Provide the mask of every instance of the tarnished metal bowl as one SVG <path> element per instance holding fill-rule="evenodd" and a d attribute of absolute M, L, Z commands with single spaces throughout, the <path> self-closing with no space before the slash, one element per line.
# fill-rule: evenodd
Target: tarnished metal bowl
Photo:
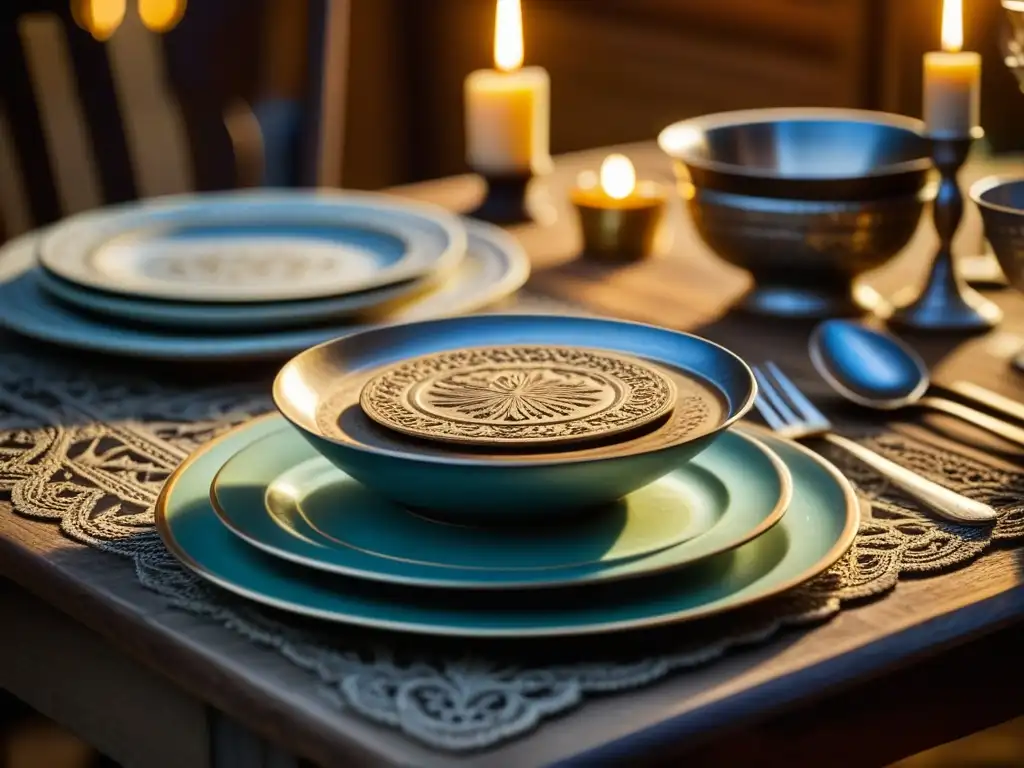
<path fill-rule="evenodd" d="M 756 285 L 743 302 L 748 310 L 775 315 L 814 317 L 856 314 L 878 308 L 878 296 L 855 283 L 857 277 L 891 259 L 909 243 L 917 228 L 924 205 L 936 192 L 929 184 L 930 146 L 920 120 L 886 113 L 825 108 L 753 110 L 715 114 L 675 123 L 660 133 L 659 144 L 673 160 L 678 186 L 701 237 L 723 260 L 751 272 Z"/>
<path fill-rule="evenodd" d="M 673 161 L 678 178 L 692 183 L 698 188 L 751 196 L 803 200 L 837 200 L 850 201 L 917 194 L 926 183 L 930 167 L 929 145 L 920 120 L 882 112 L 823 108 L 786 108 L 717 113 L 678 122 L 665 128 L 658 137 L 659 145 Z"/>
<path fill-rule="evenodd" d="M 746 196 L 699 188 L 691 184 L 680 184 L 682 195 L 699 235 L 720 258 L 751 273 L 756 284 L 743 300 L 744 308 L 759 313 L 796 317 L 820 317 L 856 314 L 877 309 L 878 296 L 855 282 L 860 275 L 881 265 L 901 251 L 914 236 L 925 204 L 935 196 L 935 184 L 911 194 L 860 201 L 805 201 Z"/>
<path fill-rule="evenodd" d="M 1013 287 L 1024 292 L 1024 177 L 990 176 L 980 180 L 970 187 L 969 195 L 980 211 L 983 221 L 985 234 L 1007 279 Z"/>

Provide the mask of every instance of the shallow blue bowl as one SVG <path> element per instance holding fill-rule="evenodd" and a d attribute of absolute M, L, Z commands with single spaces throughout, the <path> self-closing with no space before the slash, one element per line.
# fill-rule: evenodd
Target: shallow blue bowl
<path fill-rule="evenodd" d="M 538 315 L 481 315 L 381 327 L 330 341 L 299 354 L 282 368 L 272 388 L 276 406 L 319 452 L 345 472 L 387 498 L 437 518 L 472 524 L 549 520 L 592 509 L 597 510 L 650 483 L 697 455 L 752 407 L 757 388 L 750 369 L 736 354 L 699 337 L 640 324 L 601 319 Z M 636 356 L 700 381 L 719 395 L 723 418 L 710 429 L 671 436 L 663 428 L 609 445 L 541 454 L 509 454 L 485 453 L 411 439 L 377 426 L 355 405 L 344 408 L 336 422 L 344 435 L 322 429 L 316 416 L 336 395 L 342 383 L 408 358 L 473 347 L 533 344 L 578 346 Z"/>

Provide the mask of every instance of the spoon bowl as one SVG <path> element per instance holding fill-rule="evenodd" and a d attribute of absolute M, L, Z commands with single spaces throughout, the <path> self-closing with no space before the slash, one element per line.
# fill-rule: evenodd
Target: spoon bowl
<path fill-rule="evenodd" d="M 1024 429 L 957 402 L 926 394 L 931 385 L 928 369 L 922 358 L 903 341 L 892 335 L 845 320 L 829 320 L 822 323 L 814 330 L 809 341 L 809 354 L 814 367 L 831 388 L 846 399 L 865 407 L 883 411 L 891 411 L 910 406 L 922 407 L 954 417 L 997 436 L 1024 449 Z"/>
<path fill-rule="evenodd" d="M 926 364 L 916 352 L 896 337 L 852 322 L 840 320 L 828 320 L 817 326 L 810 339 L 809 352 L 814 367 L 832 388 L 846 399 L 866 407 L 882 410 L 895 410 L 915 403 L 923 397 L 930 385 L 930 378 Z"/>

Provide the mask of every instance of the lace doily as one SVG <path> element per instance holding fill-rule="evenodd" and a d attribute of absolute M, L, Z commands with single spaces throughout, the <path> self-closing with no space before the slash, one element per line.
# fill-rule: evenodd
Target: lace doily
<path fill-rule="evenodd" d="M 497 651 L 493 658 L 467 658 L 454 652 L 406 648 L 402 637 L 346 633 L 348 647 L 321 628 L 256 607 L 227 595 L 190 574 L 166 551 L 152 527 L 152 507 L 167 475 L 196 447 L 270 407 L 267 382 L 201 390 L 110 378 L 100 373 L 8 354 L 0 356 L 0 493 L 8 494 L 17 513 L 59 524 L 64 534 L 78 542 L 134 561 L 139 581 L 175 606 L 239 632 L 252 641 L 274 649 L 310 674 L 310 684 L 333 702 L 439 749 L 462 751 L 486 747 L 531 731 L 547 718 L 579 705 L 587 697 L 646 685 L 673 672 L 711 661 L 734 646 L 766 640 L 783 627 L 821 621 L 836 613 L 844 602 L 877 596 L 893 588 L 901 576 L 940 571 L 968 563 L 996 541 L 1024 537 L 1024 474 L 1011 473 L 891 432 L 869 440 L 875 447 L 907 466 L 1004 510 L 995 528 L 959 527 L 922 513 L 883 482 L 837 454 L 832 456 L 869 501 L 853 551 L 828 573 L 781 598 L 744 610 L 690 625 L 676 635 L 666 629 L 656 642 L 646 636 L 634 651 L 624 644 L 582 653 L 575 644 L 571 661 L 542 655 L 549 652 Z"/>

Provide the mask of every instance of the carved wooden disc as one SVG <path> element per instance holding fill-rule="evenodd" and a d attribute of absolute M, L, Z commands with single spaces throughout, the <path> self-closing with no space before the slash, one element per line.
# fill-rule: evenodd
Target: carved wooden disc
<path fill-rule="evenodd" d="M 435 441 L 505 447 L 544 445 L 600 440 L 648 425 L 672 412 L 676 398 L 676 385 L 664 374 L 642 361 L 603 351 L 553 346 L 501 346 L 440 353 L 403 362 L 388 368 L 369 380 L 361 391 L 360 406 L 377 423 L 404 434 Z"/>

